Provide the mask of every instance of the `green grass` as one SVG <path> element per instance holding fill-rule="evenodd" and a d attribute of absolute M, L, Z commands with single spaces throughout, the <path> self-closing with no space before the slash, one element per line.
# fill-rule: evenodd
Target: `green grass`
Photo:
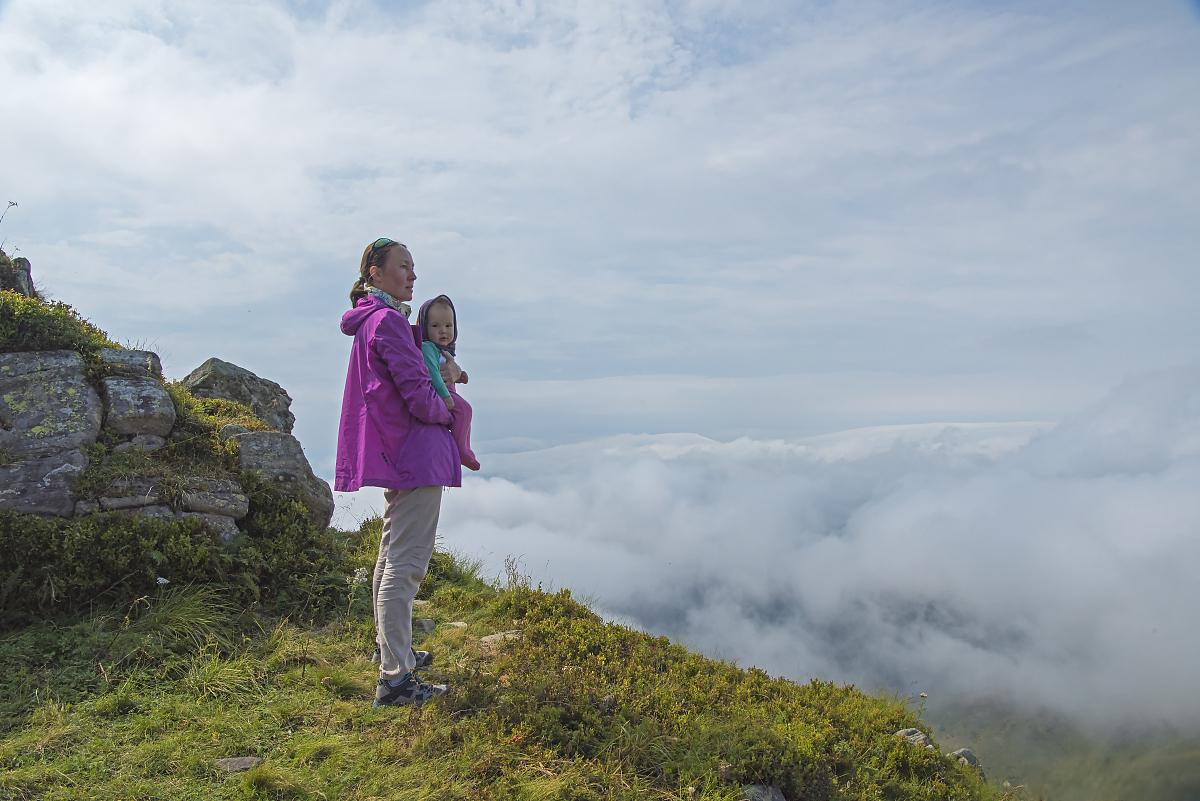
<path fill-rule="evenodd" d="M 970 771 L 893 736 L 897 729 L 920 724 L 904 703 L 821 682 L 801 685 L 700 657 L 668 641 L 604 622 L 564 591 L 549 594 L 518 580 L 501 589 L 479 580 L 470 564 L 438 552 L 421 592 L 429 601 L 419 615 L 468 624 L 465 629 L 442 625 L 420 644 L 437 654 L 431 677 L 451 683 L 452 694 L 420 709 L 372 709 L 376 670 L 367 660 L 373 638 L 368 583 L 345 582 L 342 609 L 304 621 L 243 612 L 209 588 L 172 588 L 118 610 L 61 624 L 37 624 L 0 639 L 0 799 L 698 799 L 734 801 L 743 783 L 775 783 L 792 799 L 990 799 L 999 797 Z M 352 535 L 350 567 L 370 567 L 378 520 Z M 243 774 L 224 774 L 215 767 L 216 759 L 259 755 L 264 764 Z M 524 635 L 493 652 L 479 644 L 481 635 L 518 628 Z"/>

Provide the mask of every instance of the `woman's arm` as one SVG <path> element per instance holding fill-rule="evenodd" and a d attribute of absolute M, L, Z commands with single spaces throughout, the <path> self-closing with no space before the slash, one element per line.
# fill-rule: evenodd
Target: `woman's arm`
<path fill-rule="evenodd" d="M 435 391 L 421 351 L 413 340 L 411 328 L 399 314 L 384 312 L 372 338 L 371 345 L 383 361 L 410 414 L 425 423 L 439 425 L 448 425 L 453 421 L 449 411 Z"/>

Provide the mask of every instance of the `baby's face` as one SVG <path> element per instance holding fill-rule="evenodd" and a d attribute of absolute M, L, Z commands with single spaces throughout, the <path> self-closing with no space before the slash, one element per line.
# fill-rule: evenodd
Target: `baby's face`
<path fill-rule="evenodd" d="M 436 344 L 444 346 L 450 345 L 454 339 L 454 316 L 450 308 L 441 303 L 430 307 L 427 316 L 427 328 L 430 339 Z"/>

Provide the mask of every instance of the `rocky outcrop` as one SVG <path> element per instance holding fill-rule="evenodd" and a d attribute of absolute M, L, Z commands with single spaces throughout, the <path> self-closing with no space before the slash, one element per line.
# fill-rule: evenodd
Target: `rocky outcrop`
<path fill-rule="evenodd" d="M 28 297 L 37 297 L 31 276 L 31 268 L 30 263 L 25 257 L 19 257 L 11 261 L 7 255 L 0 251 L 0 289 L 11 290 Z"/>
<path fill-rule="evenodd" d="M 235 434 L 239 443 L 240 463 L 241 469 L 253 471 L 265 480 L 300 498 L 308 508 L 314 522 L 320 527 L 327 527 L 332 517 L 334 506 L 333 495 L 328 483 L 315 476 L 298 440 L 289 434 L 279 432 L 247 431 Z"/>
<path fill-rule="evenodd" d="M 182 384 L 197 397 L 226 399 L 240 402 L 251 408 L 258 417 L 273 428 L 285 433 L 291 433 L 295 419 L 290 411 L 291 397 L 281 386 L 237 365 L 213 357 L 208 359 L 183 379 Z"/>
<path fill-rule="evenodd" d="M 131 476 L 111 483 L 92 497 L 77 497 L 77 480 L 89 465 L 85 447 L 102 441 L 116 453 L 131 451 L 153 452 L 165 447 L 177 425 L 176 407 L 163 383 L 160 358 L 153 352 L 108 348 L 98 354 L 101 377 L 94 388 L 82 357 L 72 350 L 0 354 L 0 509 L 65 517 L 103 512 L 197 519 L 228 542 L 239 533 L 237 522 L 249 513 L 250 501 L 241 484 L 232 477 L 197 476 L 167 480 L 162 474 Z M 288 433 L 257 431 L 227 425 L 239 444 L 241 466 L 304 502 L 318 526 L 328 526 L 334 507 L 330 486 L 314 474 L 297 439 Z M 275 408 L 286 413 L 290 398 L 278 385 L 258 378 L 232 364 L 223 374 L 253 376 L 259 403 L 270 394 Z M 254 384 L 244 379 L 238 386 L 245 388 Z M 290 413 L 281 422 L 291 428 Z"/>

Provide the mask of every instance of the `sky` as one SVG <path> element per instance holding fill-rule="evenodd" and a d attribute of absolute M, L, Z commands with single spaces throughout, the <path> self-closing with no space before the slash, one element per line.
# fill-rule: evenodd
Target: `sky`
<path fill-rule="evenodd" d="M 1175 652 L 1140 631 L 1141 659 L 1094 672 L 1094 690 L 1152 676 L 1161 690 L 1186 680 L 1153 672 L 1155 656 L 1197 667 L 1197 636 L 1170 628 L 1173 583 L 1200 520 L 1179 482 L 1194 478 L 1200 282 L 1200 7 L 1191 2 L 605 2 L 273 3 L 0 1 L 0 200 L 18 201 L 0 226 L 4 250 L 31 259 L 35 282 L 126 344 L 155 350 L 174 379 L 215 355 L 281 383 L 292 394 L 297 433 L 318 475 L 331 479 L 348 340 L 336 330 L 364 245 L 382 235 L 407 243 L 417 263 L 417 301 L 445 292 L 455 300 L 483 471 L 447 497 L 443 538 L 494 565 L 518 553 L 539 577 L 578 587 L 615 616 L 718 652 L 741 624 L 763 633 L 747 659 L 792 676 L 955 683 L 932 668 L 955 659 L 1011 690 L 992 650 L 961 651 L 979 638 L 1018 643 L 1043 698 L 1074 697 L 1063 676 L 1114 651 L 1138 621 L 1162 618 Z M 936 560 L 907 565 L 913 583 L 900 587 L 886 569 L 905 543 Z M 734 538 L 769 575 L 717 571 Z M 1147 689 L 1130 705 L 1183 722 L 1200 720 Z M 341 523 L 378 508 L 377 492 L 339 497 Z M 1127 617 L 1110 615 L 1103 576 L 1132 594 Z M 1057 636 L 1086 624 L 1089 634 L 1051 654 Z M 632 592 L 667 575 L 679 593 Z M 913 644 L 911 626 L 941 633 L 928 649 Z M 873 601 L 841 597 L 854 588 L 878 590 Z"/>

